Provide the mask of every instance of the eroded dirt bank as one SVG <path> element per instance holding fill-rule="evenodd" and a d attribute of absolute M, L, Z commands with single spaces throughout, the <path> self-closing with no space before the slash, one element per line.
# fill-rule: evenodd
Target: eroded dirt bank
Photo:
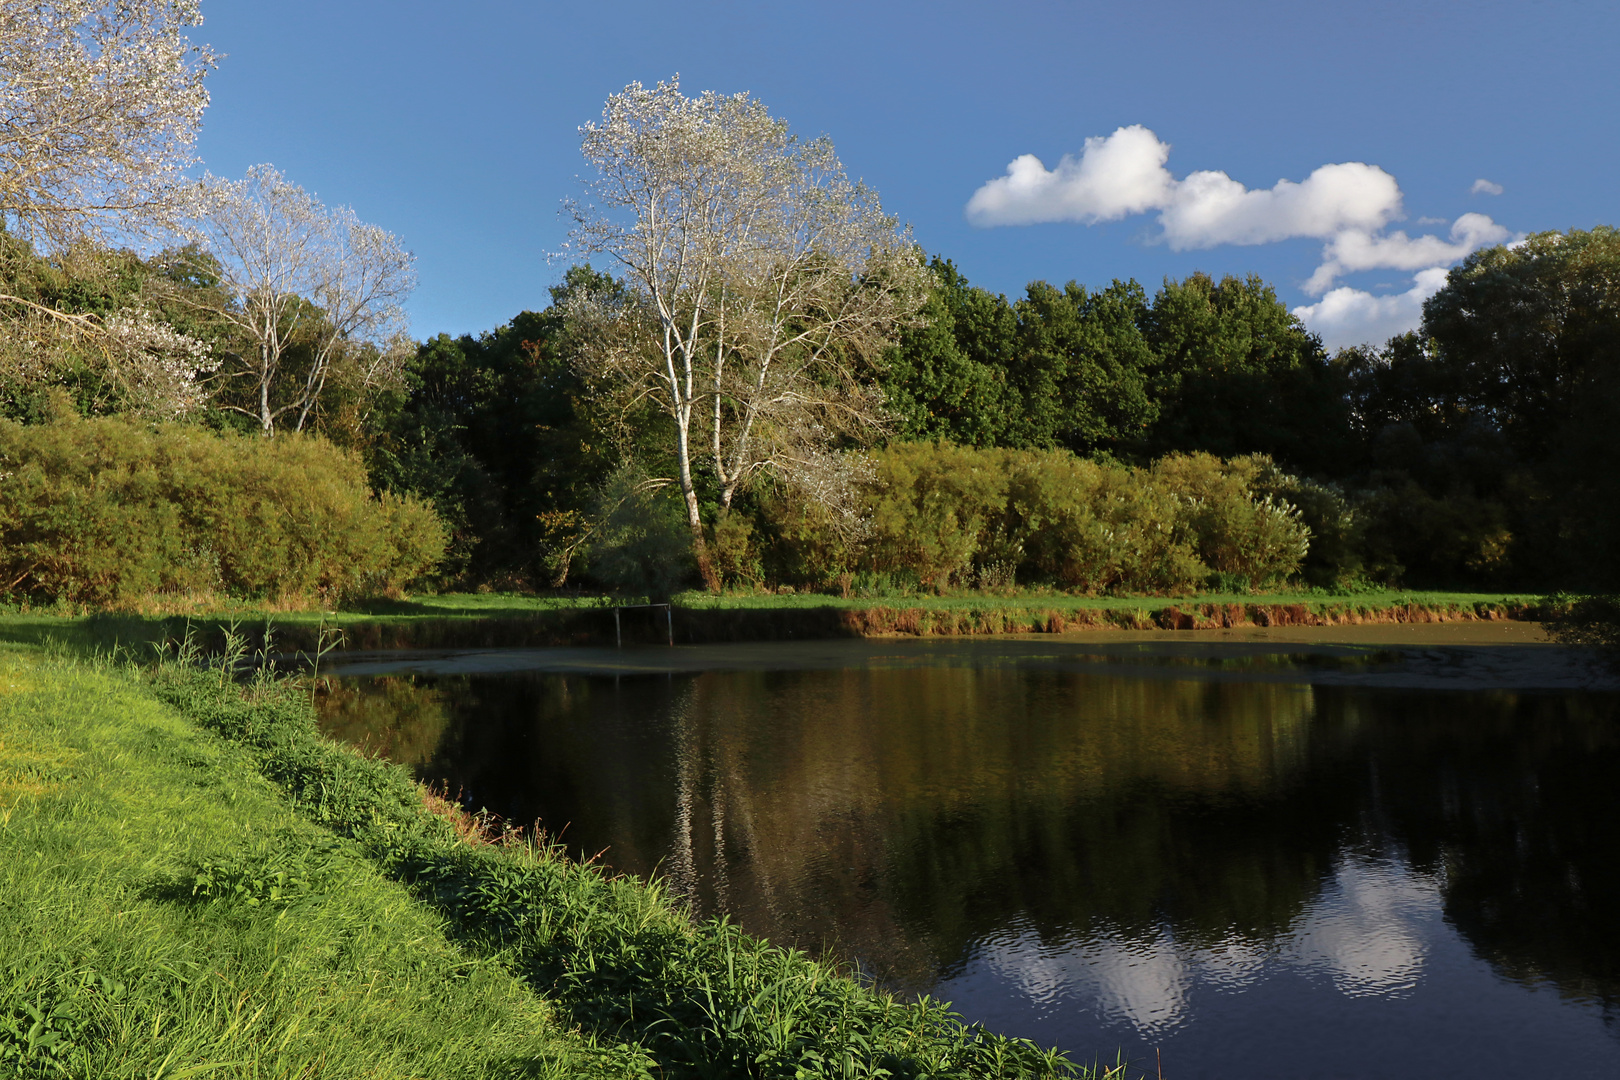
<path fill-rule="evenodd" d="M 345 650 L 481 648 L 614 645 L 620 632 L 626 644 L 665 642 L 672 627 L 676 644 L 694 644 L 886 637 L 941 637 L 1134 632 L 1187 632 L 1377 627 L 1532 625 L 1541 612 L 1523 604 L 1415 604 L 1378 608 L 1350 603 L 1318 605 L 1257 603 L 1184 605 L 1144 600 L 1107 608 L 1063 608 L 999 601 L 950 608 L 901 606 L 773 608 L 676 608 L 670 621 L 661 609 L 626 609 L 616 629 L 612 607 L 547 611 L 520 618 L 454 619 L 416 618 L 349 623 L 343 632 Z M 297 629 L 283 629 L 280 639 L 298 649 L 308 648 Z"/>

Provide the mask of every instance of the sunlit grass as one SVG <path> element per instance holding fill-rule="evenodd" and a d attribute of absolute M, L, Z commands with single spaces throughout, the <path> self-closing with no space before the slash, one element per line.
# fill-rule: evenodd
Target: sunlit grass
<path fill-rule="evenodd" d="M 218 1075 L 268 1077 L 554 1077 L 623 1074 L 559 1024 L 551 1009 L 491 957 L 472 954 L 446 940 L 442 921 L 369 863 L 360 850 L 297 814 L 241 751 L 199 732 L 159 702 L 128 671 L 0 651 L 0 924 L 0 1075 L 118 1078 Z"/>

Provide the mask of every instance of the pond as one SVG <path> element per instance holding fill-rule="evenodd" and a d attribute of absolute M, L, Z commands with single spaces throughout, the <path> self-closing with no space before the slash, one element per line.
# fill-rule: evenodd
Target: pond
<path fill-rule="evenodd" d="M 322 708 L 327 732 L 412 766 L 419 776 L 518 823 L 537 821 L 576 853 L 629 873 L 659 875 L 701 915 L 725 914 L 770 940 L 836 952 L 892 988 L 948 999 L 969 1021 L 1111 1063 L 1117 1055 L 1172 1079 L 1418 1075 L 1614 1077 L 1620 1069 L 1620 693 L 1592 686 L 1565 650 L 1518 648 L 1419 648 L 1002 640 L 557 650 L 351 657 Z"/>

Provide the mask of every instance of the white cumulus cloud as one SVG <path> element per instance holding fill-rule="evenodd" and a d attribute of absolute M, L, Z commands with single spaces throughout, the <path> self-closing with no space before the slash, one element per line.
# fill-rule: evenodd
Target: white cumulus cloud
<path fill-rule="evenodd" d="M 1399 215 L 1402 197 L 1394 178 L 1377 167 L 1357 162 L 1321 166 L 1300 183 L 1280 179 L 1271 189 L 1248 189 L 1223 172 L 1197 171 L 1172 186 L 1173 197 L 1158 217 L 1171 247 L 1180 250 L 1228 244 L 1252 245 L 1299 237 L 1327 238 L 1347 229 L 1377 230 Z"/>
<path fill-rule="evenodd" d="M 1079 160 L 1065 154 L 1054 170 L 1048 170 L 1036 155 L 1022 155 L 1008 165 L 1006 175 L 982 186 L 970 199 L 966 211 L 969 221 L 979 226 L 1016 225 L 1063 221 L 1091 224 L 1163 207 L 1174 181 L 1165 166 L 1170 147 L 1141 125 L 1120 128 L 1108 137 L 1088 137 Z"/>
<path fill-rule="evenodd" d="M 1178 251 L 1225 244 L 1257 244 L 1297 237 L 1329 238 L 1346 229 L 1378 230 L 1401 215 L 1401 192 L 1393 177 L 1376 166 L 1353 162 L 1321 166 L 1303 181 L 1280 180 L 1270 189 L 1250 189 L 1221 171 L 1198 171 L 1178 181 L 1166 167 L 1171 147 L 1146 127 L 1122 127 L 1109 136 L 1088 138 L 1079 159 L 1067 155 L 1050 171 L 1035 155 L 1023 155 L 1008 165 L 1006 174 L 979 187 L 965 209 L 970 223 L 983 227 L 1069 221 L 1091 224 L 1158 209 L 1166 240 Z"/>
<path fill-rule="evenodd" d="M 1325 292 L 1338 277 L 1346 273 L 1372 269 L 1416 270 L 1457 261 L 1481 248 L 1509 240 L 1511 233 L 1486 215 L 1467 212 L 1452 224 L 1449 242 L 1431 234 L 1411 238 L 1402 230 L 1385 234 L 1359 229 L 1347 229 L 1334 236 L 1324 248 L 1323 262 L 1304 286 L 1306 292 L 1316 296 Z"/>
<path fill-rule="evenodd" d="M 1251 189 L 1220 171 L 1196 171 L 1178 180 L 1167 167 L 1171 146 L 1143 125 L 1131 125 L 1108 135 L 1088 138 L 1078 158 L 1067 154 L 1050 170 L 1036 155 L 1022 155 L 1008 165 L 1005 175 L 988 181 L 973 193 L 964 210 L 970 223 L 982 227 L 1060 222 L 1093 224 L 1156 211 L 1164 242 L 1177 251 L 1228 245 L 1254 245 L 1298 238 L 1324 240 L 1321 263 L 1303 286 L 1321 301 L 1295 310 L 1332 345 L 1383 339 L 1418 325 L 1422 301 L 1439 289 L 1447 266 L 1486 246 L 1510 241 L 1511 233 L 1484 213 L 1465 213 L 1451 223 L 1448 236 L 1389 231 L 1388 225 L 1404 217 L 1402 193 L 1394 177 L 1375 165 L 1355 161 L 1323 165 L 1298 182 L 1281 178 L 1272 187 Z M 1343 275 L 1377 269 L 1417 271 L 1412 289 L 1390 297 L 1335 285 Z M 1501 194 L 1501 186 L 1482 178 L 1474 183 L 1473 193 Z M 1444 224 L 1444 219 L 1419 218 L 1419 225 Z"/>
<path fill-rule="evenodd" d="M 1383 297 L 1346 286 L 1333 289 L 1314 304 L 1297 307 L 1291 310 L 1310 330 L 1320 335 L 1328 351 L 1365 343 L 1380 344 L 1392 337 L 1416 328 L 1421 320 L 1423 302 L 1444 287 L 1448 272 L 1445 267 L 1432 267 L 1414 274 L 1412 287 L 1404 292 Z"/>
<path fill-rule="evenodd" d="M 1504 190 L 1503 186 L 1481 177 L 1475 181 L 1470 190 L 1470 194 L 1486 194 L 1494 196 L 1503 194 Z"/>

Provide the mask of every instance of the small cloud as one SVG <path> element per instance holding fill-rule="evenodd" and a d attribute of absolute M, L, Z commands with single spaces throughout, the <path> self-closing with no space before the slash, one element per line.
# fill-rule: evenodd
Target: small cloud
<path fill-rule="evenodd" d="M 1416 219 L 1416 223 L 1420 225 L 1440 225 L 1449 224 L 1448 219 L 1441 217 L 1424 216 Z"/>
<path fill-rule="evenodd" d="M 1323 294 L 1338 277 L 1346 273 L 1375 269 L 1416 270 L 1462 259 L 1478 249 L 1508 240 L 1511 234 L 1485 214 L 1469 213 L 1461 216 L 1452 225 L 1449 242 L 1433 235 L 1410 237 L 1401 229 L 1384 235 L 1353 229 L 1340 232 L 1323 249 L 1324 260 L 1303 287 L 1311 295 Z"/>
<path fill-rule="evenodd" d="M 983 227 L 1069 221 L 1091 224 L 1114 220 L 1164 206 L 1174 180 L 1164 167 L 1170 148 L 1143 125 L 1123 126 L 1107 137 L 1089 137 L 1078 160 L 1066 154 L 1051 171 L 1033 154 L 1022 155 L 1009 164 L 1005 175 L 981 185 L 967 204 L 966 215 L 972 224 Z"/>
<path fill-rule="evenodd" d="M 1423 302 L 1445 287 L 1448 271 L 1445 267 L 1433 267 L 1416 273 L 1410 290 L 1390 296 L 1379 296 L 1349 287 L 1332 289 L 1315 304 L 1293 308 L 1292 312 L 1312 331 L 1320 335 L 1326 348 L 1331 350 L 1367 343 L 1380 344 L 1392 337 L 1418 327 L 1421 321 Z"/>
<path fill-rule="evenodd" d="M 1494 196 L 1503 194 L 1504 190 L 1503 186 L 1489 180 L 1481 178 L 1474 182 L 1470 190 L 1471 195 L 1486 194 Z"/>

